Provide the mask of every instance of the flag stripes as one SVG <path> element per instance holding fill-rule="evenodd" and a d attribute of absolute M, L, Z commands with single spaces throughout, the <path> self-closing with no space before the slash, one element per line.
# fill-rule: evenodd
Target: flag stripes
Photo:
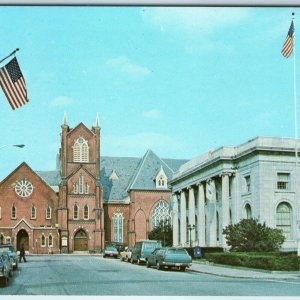
<path fill-rule="evenodd" d="M 290 56 L 293 51 L 294 40 L 293 39 L 294 29 L 294 25 L 293 21 L 292 21 L 287 35 L 281 51 L 282 55 L 287 58 Z"/>
<path fill-rule="evenodd" d="M 26 87 L 25 81 L 18 64 L 16 58 L 14 58 L 7 64 L 1 68 L 0 73 L 0 85 L 10 105 L 13 110 L 20 107 L 28 102 L 27 92 Z"/>

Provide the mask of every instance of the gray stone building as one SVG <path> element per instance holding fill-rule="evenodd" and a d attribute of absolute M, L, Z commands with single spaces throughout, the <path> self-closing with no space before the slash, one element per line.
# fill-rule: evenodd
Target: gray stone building
<path fill-rule="evenodd" d="M 283 245 L 282 250 L 297 250 L 299 237 L 300 193 L 300 162 L 296 168 L 296 139 L 287 138 L 258 137 L 236 147 L 222 147 L 199 156 L 182 165 L 174 175 L 171 183 L 173 195 L 171 201 L 173 224 L 173 246 L 218 246 L 227 247 L 225 239 L 221 230 L 229 224 L 237 223 L 244 218 L 254 218 L 270 227 L 282 229 L 286 239 Z M 300 149 L 300 140 L 297 140 L 297 149 Z"/>

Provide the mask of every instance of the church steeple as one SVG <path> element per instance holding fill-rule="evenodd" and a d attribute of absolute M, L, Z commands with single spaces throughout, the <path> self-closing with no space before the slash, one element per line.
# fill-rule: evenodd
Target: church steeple
<path fill-rule="evenodd" d="M 97 112 L 96 116 L 96 120 L 94 126 L 95 127 L 99 127 L 99 116 Z"/>
<path fill-rule="evenodd" d="M 67 120 L 67 115 L 65 111 L 64 114 L 63 121 L 61 126 L 64 127 L 68 127 Z"/>

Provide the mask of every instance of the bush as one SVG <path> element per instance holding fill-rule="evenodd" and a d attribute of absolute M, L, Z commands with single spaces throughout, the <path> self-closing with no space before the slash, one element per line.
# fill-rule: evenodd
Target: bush
<path fill-rule="evenodd" d="M 216 253 L 223 252 L 223 248 L 221 247 L 200 247 L 201 251 L 201 254 L 202 258 L 205 258 L 205 255 L 208 253 Z M 185 247 L 185 249 L 192 258 L 194 258 L 194 247 Z"/>
<path fill-rule="evenodd" d="M 223 233 L 225 236 L 227 244 L 231 247 L 230 251 L 260 252 L 271 252 L 276 250 L 280 248 L 284 241 L 284 237 L 281 230 L 267 227 L 265 223 L 261 224 L 255 219 L 243 219 L 238 224 L 230 225 L 223 229 Z"/>
<path fill-rule="evenodd" d="M 211 253 L 204 256 L 208 261 L 220 264 L 255 268 L 268 270 L 285 271 L 298 271 L 300 266 L 300 260 L 297 256 L 297 254 L 291 253 L 229 253 Z"/>

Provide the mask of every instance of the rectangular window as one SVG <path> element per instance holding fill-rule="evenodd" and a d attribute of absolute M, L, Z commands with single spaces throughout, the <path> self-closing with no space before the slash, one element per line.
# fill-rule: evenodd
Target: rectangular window
<path fill-rule="evenodd" d="M 288 173 L 278 173 L 277 176 L 277 189 L 282 190 L 289 190 L 290 188 L 290 174 Z"/>
<path fill-rule="evenodd" d="M 246 193 L 250 193 L 251 191 L 251 179 L 250 175 L 248 175 L 244 177 L 245 179 L 245 187 Z"/>
<path fill-rule="evenodd" d="M 33 206 L 31 209 L 31 219 L 36 219 L 36 208 Z"/>
<path fill-rule="evenodd" d="M 16 208 L 14 205 L 11 210 L 11 219 L 16 219 Z"/>
<path fill-rule="evenodd" d="M 83 194 L 83 177 L 81 174 L 79 177 L 79 193 L 82 194 Z"/>

